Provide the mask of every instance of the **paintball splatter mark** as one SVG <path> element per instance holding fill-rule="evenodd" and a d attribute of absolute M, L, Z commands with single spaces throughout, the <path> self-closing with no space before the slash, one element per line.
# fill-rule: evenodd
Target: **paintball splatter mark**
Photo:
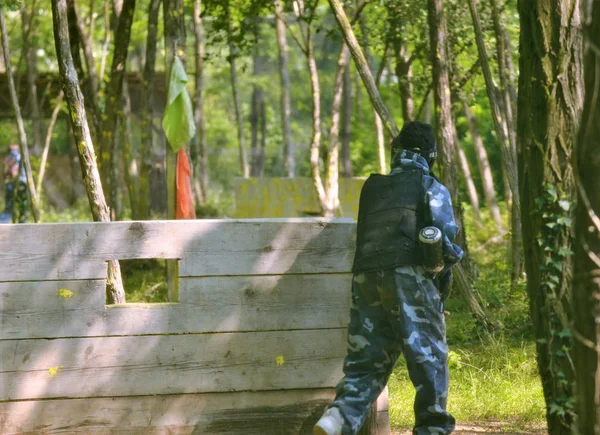
<path fill-rule="evenodd" d="M 70 299 L 74 294 L 73 292 L 65 288 L 63 288 L 58 291 L 58 294 L 62 297 L 66 299 Z"/>
<path fill-rule="evenodd" d="M 61 369 L 61 366 L 55 366 L 57 367 L 53 367 L 49 369 L 48 370 L 49 374 L 54 377 L 55 376 L 56 376 Z"/>
<path fill-rule="evenodd" d="M 275 359 L 277 366 L 281 366 L 285 364 L 285 360 L 283 355 L 278 355 Z"/>

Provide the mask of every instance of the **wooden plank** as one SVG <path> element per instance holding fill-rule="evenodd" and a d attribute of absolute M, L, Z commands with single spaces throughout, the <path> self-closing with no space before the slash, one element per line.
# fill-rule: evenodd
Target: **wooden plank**
<path fill-rule="evenodd" d="M 5 435 L 46 434 L 145 435 L 232 434 L 278 435 L 283 434 L 312 434 L 312 427 L 320 417 L 325 407 L 335 397 L 332 389 L 200 394 L 111 398 L 71 399 L 0 403 L 0 433 Z"/>
<path fill-rule="evenodd" d="M 0 283 L 0 304 L 5 304 L 0 322 L 0 339 L 50 338 L 224 332 L 343 328 L 347 326 L 350 301 L 351 274 L 323 274 L 319 275 L 303 275 L 181 278 L 181 301 L 177 304 L 131 304 L 105 307 L 105 281 L 75 281 Z M 58 293 L 63 288 L 73 292 L 72 298 L 63 298 Z"/>
<path fill-rule="evenodd" d="M 106 273 L 105 259 L 167 258 L 180 258 L 180 276 L 187 276 L 343 272 L 349 272 L 354 252 L 354 221 L 346 219 L 263 219 L 259 220 L 215 220 L 130 222 L 8 225 L 0 227 L 0 281 L 79 279 L 104 278 Z"/>
<path fill-rule="evenodd" d="M 71 311 L 78 312 L 81 316 L 82 310 L 104 309 L 106 299 L 105 294 L 106 284 L 104 280 L 85 280 L 80 281 L 35 281 L 13 282 L 0 282 L 0 309 L 4 315 L 8 314 L 25 315 L 46 315 L 52 313 L 63 313 Z M 58 326 L 55 324 L 48 324 L 47 327 Z"/>
<path fill-rule="evenodd" d="M 74 339 L 0 341 L 0 384 L 2 388 L 0 400 L 22 400 L 48 398 L 125 396 L 136 395 L 193 393 L 333 387 L 342 376 L 342 360 L 346 353 L 346 331 L 342 329 L 248 333 L 235 333 L 165 336 L 109 337 Z"/>

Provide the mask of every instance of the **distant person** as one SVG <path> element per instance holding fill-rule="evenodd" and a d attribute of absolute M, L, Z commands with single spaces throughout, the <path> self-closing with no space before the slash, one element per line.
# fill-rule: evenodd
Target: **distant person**
<path fill-rule="evenodd" d="M 17 222 L 22 223 L 26 221 L 26 214 L 28 203 L 27 181 L 24 169 L 21 164 L 21 156 L 18 144 L 10 145 L 8 154 L 4 160 L 5 202 L 5 210 L 0 216 L 0 223 L 6 223 Z"/>
<path fill-rule="evenodd" d="M 353 267 L 352 300 L 348 330 L 348 349 L 343 368 L 345 376 L 336 387 L 336 398 L 313 429 L 313 435 L 356 435 L 361 428 L 371 406 L 384 388 L 400 354 L 404 354 L 410 378 L 416 389 L 414 435 L 448 435 L 454 430 L 455 420 L 446 410 L 448 394 L 448 352 L 443 304 L 451 281 L 451 267 L 461 259 L 463 252 L 453 241 L 459 229 L 454 220 L 451 198 L 448 191 L 430 172 L 437 155 L 433 130 L 429 124 L 413 121 L 405 124 L 401 132 L 392 142 L 392 172 L 388 175 L 373 174 L 365 183 L 360 196 L 357 232 L 357 244 Z"/>

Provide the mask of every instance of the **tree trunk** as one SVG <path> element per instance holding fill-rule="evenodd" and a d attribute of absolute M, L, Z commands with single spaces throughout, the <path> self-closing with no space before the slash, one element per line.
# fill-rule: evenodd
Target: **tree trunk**
<path fill-rule="evenodd" d="M 436 111 L 436 124 L 437 128 L 439 164 L 441 179 L 443 183 L 448 189 L 455 202 L 454 210 L 456 222 L 461 229 L 455 242 L 466 250 L 466 240 L 462 215 L 462 208 L 460 204 L 455 157 L 457 153 L 457 145 L 454 140 L 454 122 L 452 116 L 446 47 L 446 40 L 447 36 L 446 23 L 443 11 L 443 0 L 428 0 L 428 10 L 432 63 L 434 96 Z"/>
<path fill-rule="evenodd" d="M 36 191 L 41 199 L 42 193 L 43 180 L 45 173 L 47 160 L 51 143 L 52 136 L 53 132 L 58 116 L 63 105 L 63 100 L 64 94 L 61 90 L 56 100 L 55 107 L 52 113 L 50 121 L 48 127 L 46 135 L 44 147 L 41 156 L 40 168 L 39 170 L 36 188 Z"/>
<path fill-rule="evenodd" d="M 600 112 L 597 101 L 600 69 L 599 54 L 595 47 L 600 46 L 600 3 L 590 2 L 591 8 L 586 18 L 584 70 L 585 78 L 585 98 L 574 162 L 575 183 L 578 191 L 578 199 L 575 213 L 574 274 L 572 293 L 573 312 L 578 314 L 573 317 L 574 328 L 577 333 L 572 354 L 576 373 L 576 411 L 577 415 L 576 428 L 579 434 L 600 434 L 600 351 L 600 282 L 598 278 L 598 270 L 600 266 L 600 218 L 600 161 L 598 157 L 600 146 Z"/>
<path fill-rule="evenodd" d="M 117 152 L 116 147 L 118 105 L 123 91 L 123 82 L 125 78 L 127 57 L 136 0 L 124 0 L 118 20 L 115 36 L 116 41 L 111 70 L 110 78 L 106 90 L 106 108 L 103 116 L 102 127 L 101 162 L 100 168 L 103 175 L 103 184 L 109 192 L 110 201 L 109 206 L 115 207 L 118 194 L 117 189 L 119 182 L 118 178 L 115 178 L 118 168 L 111 166 L 111 160 Z"/>
<path fill-rule="evenodd" d="M 456 93 L 459 99 L 468 122 L 470 131 L 472 138 L 482 182 L 486 204 L 494 220 L 499 231 L 503 231 L 504 227 L 497 201 L 495 187 L 487 152 L 483 143 L 476 120 L 472 113 L 467 101 L 461 93 Z"/>
<path fill-rule="evenodd" d="M 343 44 L 338 60 L 333 90 L 331 126 L 329 136 L 329 143 L 325 191 L 326 201 L 323 208 L 325 217 L 333 217 L 340 207 L 339 196 L 339 167 L 340 129 L 341 111 L 345 70 L 347 69 L 349 60 L 349 51 L 346 44 Z"/>
<path fill-rule="evenodd" d="M 350 23 L 339 0 L 328 0 L 337 22 L 341 30 L 345 41 L 348 46 L 355 63 L 357 69 L 368 93 L 372 104 L 379 115 L 386 128 L 392 137 L 395 137 L 400 133 L 394 121 L 382 100 L 374 80 L 370 71 L 369 66 L 354 34 Z"/>
<path fill-rule="evenodd" d="M 353 106 L 352 101 L 352 91 L 351 68 L 347 65 L 344 70 L 343 87 L 343 104 L 342 117 L 341 144 L 342 177 L 347 178 L 353 177 L 353 173 L 350 148 L 351 140 L 352 114 L 352 110 Z"/>
<path fill-rule="evenodd" d="M 0 26 L 2 41 L 2 46 L 10 96 L 16 120 L 19 136 L 22 164 L 25 170 L 29 198 L 34 222 L 38 222 L 40 218 L 39 205 L 38 199 L 33 178 L 30 160 L 28 144 L 23 119 L 21 115 L 18 98 L 15 87 L 13 73 L 11 64 L 9 47 L 4 14 L 4 10 L 0 6 Z"/>
<path fill-rule="evenodd" d="M 94 96 L 98 91 L 98 78 L 93 51 L 91 36 L 94 35 L 86 35 L 85 24 L 78 10 L 76 1 L 74 3 L 75 9 L 76 21 L 80 36 L 79 39 L 82 45 L 85 61 L 87 68 L 87 74 L 86 79 L 88 82 Z M 93 16 L 93 11 L 90 12 Z"/>
<path fill-rule="evenodd" d="M 91 87 L 91 82 L 86 79 L 86 75 L 84 71 L 80 53 L 82 44 L 81 40 L 82 36 L 77 25 L 77 16 L 74 0 L 67 0 L 67 12 L 69 31 L 69 36 L 71 51 L 75 69 L 82 82 L 82 88 L 86 113 L 88 117 L 88 123 L 92 140 L 95 146 L 95 151 L 98 152 L 99 148 L 101 125 L 101 121 L 99 118 L 99 111 L 96 104 L 96 94 Z"/>
<path fill-rule="evenodd" d="M 438 159 L 442 182 L 446 187 L 454 201 L 454 212 L 456 223 L 461 229 L 454 242 L 462 247 L 465 253 L 463 260 L 455 268 L 456 286 L 461 295 L 470 306 L 471 310 L 479 319 L 484 326 L 488 326 L 489 322 L 485 313 L 473 295 L 469 279 L 469 258 L 462 209 L 459 196 L 455 158 L 457 145 L 454 141 L 454 132 L 455 128 L 452 116 L 446 47 L 447 30 L 443 7 L 443 0 L 428 0 L 428 18 L 430 37 L 433 76 L 432 81 L 432 86 L 435 104 L 435 117 L 438 134 Z"/>
<path fill-rule="evenodd" d="M 496 38 L 497 58 L 498 69 L 501 87 L 500 94 L 503 104 L 503 121 L 506 126 L 512 155 L 516 157 L 516 134 L 513 113 L 513 108 L 515 104 L 511 97 L 508 64 L 508 55 L 504 37 L 506 32 L 503 25 L 501 14 L 496 4 L 497 0 L 491 0 L 492 14 Z M 511 248 L 512 252 L 511 265 L 511 285 L 514 290 L 518 284 L 518 281 L 522 273 L 522 235 L 520 218 L 517 207 L 515 207 L 513 201 L 513 206 L 511 212 Z"/>
<path fill-rule="evenodd" d="M 110 218 L 109 210 L 105 200 L 92 143 L 77 74 L 75 70 L 69 44 L 69 38 L 67 18 L 67 7 L 66 0 L 52 0 L 53 23 L 55 44 L 63 90 L 70 114 L 71 126 L 76 143 L 84 182 L 94 221 L 109 222 Z M 121 278 L 119 262 L 111 259 L 108 264 L 107 284 L 106 288 L 108 304 L 125 303 L 125 294 Z"/>
<path fill-rule="evenodd" d="M 403 118 L 404 122 L 406 122 L 414 119 L 414 104 L 412 78 L 412 61 L 409 55 L 407 45 L 405 41 L 401 37 L 406 31 L 404 23 L 400 24 L 400 30 L 398 33 L 400 38 L 394 41 L 394 48 L 396 60 L 395 71 L 398 81 Z"/>
<path fill-rule="evenodd" d="M 154 85 L 156 54 L 158 31 L 158 22 L 161 0 L 151 0 L 148 11 L 148 29 L 147 34 L 145 62 L 143 76 L 144 88 L 143 86 L 144 103 L 142 117 L 140 153 L 141 168 L 140 171 L 139 218 L 143 220 L 149 219 L 150 213 L 150 179 L 152 171 L 153 127 Z"/>
<path fill-rule="evenodd" d="M 139 179 L 139 172 L 131 122 L 132 118 L 130 95 L 128 86 L 125 80 L 123 84 L 122 105 L 122 116 L 119 122 L 119 132 L 121 145 L 123 153 L 124 174 L 127 187 L 132 219 L 139 220 L 139 190 L 140 186 Z"/>
<path fill-rule="evenodd" d="M 460 162 L 461 170 L 467 186 L 467 191 L 472 208 L 476 223 L 483 228 L 483 224 L 481 220 L 478 194 L 472 177 L 470 167 L 465 153 L 461 146 L 460 146 L 457 133 L 455 128 L 454 135 L 458 157 Z"/>
<path fill-rule="evenodd" d="M 193 150 L 192 157 L 192 161 L 194 168 L 194 179 L 196 195 L 200 204 L 208 200 L 208 165 L 206 123 L 204 108 L 204 61 L 205 51 L 203 29 L 201 14 L 202 4 L 202 0 L 195 0 L 193 13 L 194 17 L 195 43 L 195 64 L 196 68 L 195 81 L 195 106 L 194 117 L 196 126 L 197 136 Z"/>
<path fill-rule="evenodd" d="M 164 35 L 166 52 L 165 59 L 166 87 L 168 88 L 170 78 L 171 68 L 176 55 L 178 55 L 185 69 L 186 63 L 186 37 L 183 0 L 163 0 Z M 176 172 L 177 156 L 168 141 L 166 142 L 167 199 L 167 219 L 175 219 L 176 215 Z M 169 299 L 172 303 L 178 301 L 178 262 L 174 259 L 167 262 L 167 282 Z"/>
<path fill-rule="evenodd" d="M 285 24 L 280 17 L 283 15 L 283 5 L 282 0 L 275 0 L 276 22 L 277 42 L 278 46 L 279 64 L 279 71 L 281 86 L 281 96 L 280 98 L 283 145 L 282 155 L 284 175 L 291 178 L 295 176 L 295 161 L 293 145 L 291 137 L 291 127 L 290 120 L 291 114 L 290 79 L 288 67 L 288 47 L 286 37 Z"/>
<path fill-rule="evenodd" d="M 573 382 L 575 378 L 570 360 L 571 336 L 567 322 L 571 319 L 570 290 L 573 270 L 570 252 L 572 232 L 570 223 L 571 211 L 569 203 L 562 201 L 574 196 L 571 157 L 583 101 L 582 64 L 581 54 L 582 28 L 579 0 L 522 0 L 518 3 L 520 19 L 520 43 L 518 112 L 519 164 L 520 191 L 522 203 L 521 213 L 523 228 L 527 282 L 533 330 L 536 341 L 538 367 L 540 372 L 547 409 L 548 430 L 550 435 L 570 433 L 576 416 L 573 404 Z M 515 204 L 519 201 L 515 193 Z"/>
<path fill-rule="evenodd" d="M 103 43 L 102 48 L 101 62 L 100 64 L 99 77 L 103 79 L 105 74 L 106 64 L 109 48 L 111 28 L 110 27 L 110 13 L 111 9 L 110 2 L 112 0 L 105 0 L 104 15 L 104 20 L 105 34 Z"/>
<path fill-rule="evenodd" d="M 32 123 L 32 153 L 38 157 L 42 149 L 42 127 L 36 83 L 37 73 L 37 57 L 36 53 L 37 29 L 37 19 L 34 8 L 31 15 L 24 4 L 22 11 L 22 24 L 23 34 L 29 35 L 23 38 L 23 54 L 26 60 L 27 74 L 28 99 Z M 33 7 L 35 8 L 35 1 Z"/>
<path fill-rule="evenodd" d="M 490 103 L 495 130 L 499 143 L 504 166 L 508 175 L 508 179 L 516 208 L 520 212 L 520 202 L 518 184 L 518 178 L 516 160 L 516 156 L 512 147 L 507 129 L 507 125 L 502 122 L 504 118 L 500 109 L 496 96 L 496 92 L 490 68 L 482 29 L 477 10 L 477 0 L 468 0 L 475 33 L 477 47 L 485 82 L 487 95 Z"/>
<path fill-rule="evenodd" d="M 260 55 L 258 46 L 255 46 L 253 56 L 253 70 L 254 82 L 252 96 L 250 121 L 251 125 L 251 177 L 261 177 L 264 173 L 264 139 L 263 126 L 265 123 L 264 115 L 265 101 L 264 91 L 260 82 L 261 69 L 260 65 L 264 60 Z M 259 136 L 261 136 L 260 145 L 259 142 Z"/>
<path fill-rule="evenodd" d="M 229 60 L 231 71 L 231 81 L 235 114 L 238 134 L 239 156 L 240 170 L 243 177 L 248 179 L 249 175 L 249 167 L 246 150 L 244 130 L 244 124 L 240 99 L 239 90 L 239 83 L 237 74 L 236 61 L 237 54 L 233 39 L 233 35 L 232 20 L 230 15 L 229 2 L 227 6 L 228 22 L 229 56 Z"/>

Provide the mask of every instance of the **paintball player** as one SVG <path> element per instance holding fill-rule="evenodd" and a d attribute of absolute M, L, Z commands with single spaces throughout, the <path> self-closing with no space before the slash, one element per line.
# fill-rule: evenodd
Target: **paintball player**
<path fill-rule="evenodd" d="M 461 259 L 463 252 L 453 241 L 459 229 L 455 223 L 449 191 L 429 172 L 437 156 L 434 134 L 430 125 L 416 121 L 406 122 L 400 134 L 392 141 L 392 172 L 388 175 L 373 174 L 366 182 L 361 192 L 357 230 L 357 244 L 353 267 L 352 300 L 348 330 L 348 349 L 343 368 L 345 376 L 336 387 L 336 398 L 313 429 L 313 435 L 355 435 L 363 425 L 370 407 L 384 388 L 400 354 L 404 354 L 410 378 L 416 390 L 414 435 L 450 434 L 455 426 L 455 420 L 446 410 L 448 390 L 448 374 L 446 332 L 443 304 L 451 282 L 451 267 Z M 437 233 L 436 245 L 426 238 L 433 233 Z"/>
<path fill-rule="evenodd" d="M 5 192 L 5 210 L 0 216 L 0 223 L 6 223 L 17 222 L 21 223 L 25 222 L 28 199 L 27 184 L 25 171 L 21 163 L 21 156 L 18 144 L 12 144 L 9 148 L 9 154 L 4 158 Z"/>

